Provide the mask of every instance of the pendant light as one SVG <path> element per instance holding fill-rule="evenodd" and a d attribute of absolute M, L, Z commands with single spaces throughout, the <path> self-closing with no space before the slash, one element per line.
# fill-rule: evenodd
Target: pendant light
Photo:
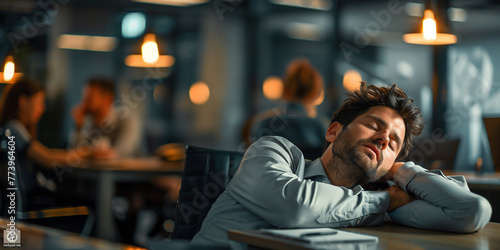
<path fill-rule="evenodd" d="M 3 81 L 7 82 L 11 80 L 14 76 L 15 70 L 15 65 L 13 59 L 13 57 L 9 55 L 9 56 L 6 57 L 5 63 L 3 69 Z"/>
<path fill-rule="evenodd" d="M 439 27 L 437 24 L 435 14 L 431 7 L 430 0 L 426 4 L 426 8 L 424 12 L 424 16 L 422 20 L 420 32 L 414 33 L 410 33 L 403 35 L 403 40 L 407 43 L 413 44 L 428 45 L 444 45 L 453 44 L 457 42 L 457 38 L 455 35 L 443 32 L 447 30 L 446 23 L 446 15 L 438 18 L 443 18 L 443 21 Z"/>
<path fill-rule="evenodd" d="M 151 68 L 155 67 L 159 68 L 168 67 L 172 66 L 175 62 L 174 56 L 166 55 L 162 55 L 159 53 L 159 49 L 155 33 L 148 33 L 144 35 L 143 42 L 141 46 L 141 55 L 135 54 L 128 55 L 125 59 L 125 64 L 130 67 L 134 67 Z"/>
<path fill-rule="evenodd" d="M 14 59 L 12 55 L 8 55 L 5 60 L 3 65 L 2 66 L 3 72 L 0 72 L 0 83 L 14 83 L 24 74 L 20 73 L 15 73 L 16 67 L 16 66 L 14 62 Z"/>
<path fill-rule="evenodd" d="M 144 40 L 142 45 L 141 48 L 142 58 L 145 63 L 152 64 L 157 62 L 159 58 L 159 54 L 158 45 L 156 41 L 156 37 L 153 33 L 149 33 L 144 36 Z"/>

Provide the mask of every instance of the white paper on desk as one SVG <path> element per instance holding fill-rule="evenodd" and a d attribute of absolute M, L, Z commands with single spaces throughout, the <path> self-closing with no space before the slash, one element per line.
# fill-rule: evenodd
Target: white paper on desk
<path fill-rule="evenodd" d="M 261 229 L 260 231 L 266 234 L 286 239 L 294 240 L 303 242 L 314 243 L 338 243 L 361 242 L 378 242 L 378 237 L 376 236 L 350 232 L 346 231 L 329 228 L 310 228 L 306 229 Z M 307 236 L 303 236 L 304 234 L 319 233 L 324 233 L 333 232 L 336 231 L 336 234 L 325 235 Z"/>

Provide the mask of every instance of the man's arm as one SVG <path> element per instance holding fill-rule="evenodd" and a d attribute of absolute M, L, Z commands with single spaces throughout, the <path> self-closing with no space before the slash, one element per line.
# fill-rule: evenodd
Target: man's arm
<path fill-rule="evenodd" d="M 398 168 L 391 177 L 399 187 L 418 198 L 416 200 L 393 211 L 388 213 L 393 222 L 409 226 L 425 229 L 467 233 L 476 231 L 482 228 L 488 223 L 491 216 L 492 210 L 491 206 L 486 199 L 474 193 L 470 192 L 465 182 L 461 182 L 445 176 L 441 173 L 437 174 L 426 170 L 412 162 L 408 162 Z"/>
<path fill-rule="evenodd" d="M 389 192 L 378 192 L 364 191 L 359 187 L 352 189 L 302 179 L 296 174 L 298 169 L 304 167 L 304 160 L 298 148 L 281 137 L 263 137 L 250 146 L 245 155 L 238 171 L 228 186 L 229 194 L 246 208 L 274 226 L 281 228 L 298 227 L 343 227 L 365 225 L 374 225 L 382 223 L 385 212 L 389 203 Z"/>
<path fill-rule="evenodd" d="M 142 133 L 142 124 L 139 122 L 143 119 L 140 119 L 139 115 L 134 113 L 135 112 L 131 112 L 125 117 L 118 116 L 117 118 L 120 124 L 120 130 L 116 140 L 113 144 L 113 148 L 119 156 L 124 157 L 134 155 L 140 141 Z"/>

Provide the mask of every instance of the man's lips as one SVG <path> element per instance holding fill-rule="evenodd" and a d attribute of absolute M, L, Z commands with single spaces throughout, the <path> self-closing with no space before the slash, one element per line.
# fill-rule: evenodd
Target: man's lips
<path fill-rule="evenodd" d="M 375 153 L 377 161 L 379 161 L 380 155 L 380 151 L 373 145 L 363 145 L 366 147 L 370 149 Z"/>

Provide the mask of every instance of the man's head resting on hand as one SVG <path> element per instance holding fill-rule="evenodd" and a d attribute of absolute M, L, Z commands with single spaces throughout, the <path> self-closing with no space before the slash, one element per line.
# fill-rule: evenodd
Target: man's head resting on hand
<path fill-rule="evenodd" d="M 360 90 L 348 95 L 348 97 L 334 114 L 326 134 L 326 143 L 324 153 L 321 159 L 330 180 L 334 180 L 339 185 L 350 187 L 374 182 L 385 176 L 397 160 L 405 158 L 411 150 L 414 138 L 422 133 L 424 122 L 420 109 L 413 104 L 413 100 L 408 97 L 405 92 L 394 84 L 390 87 L 379 87 L 362 82 Z"/>

